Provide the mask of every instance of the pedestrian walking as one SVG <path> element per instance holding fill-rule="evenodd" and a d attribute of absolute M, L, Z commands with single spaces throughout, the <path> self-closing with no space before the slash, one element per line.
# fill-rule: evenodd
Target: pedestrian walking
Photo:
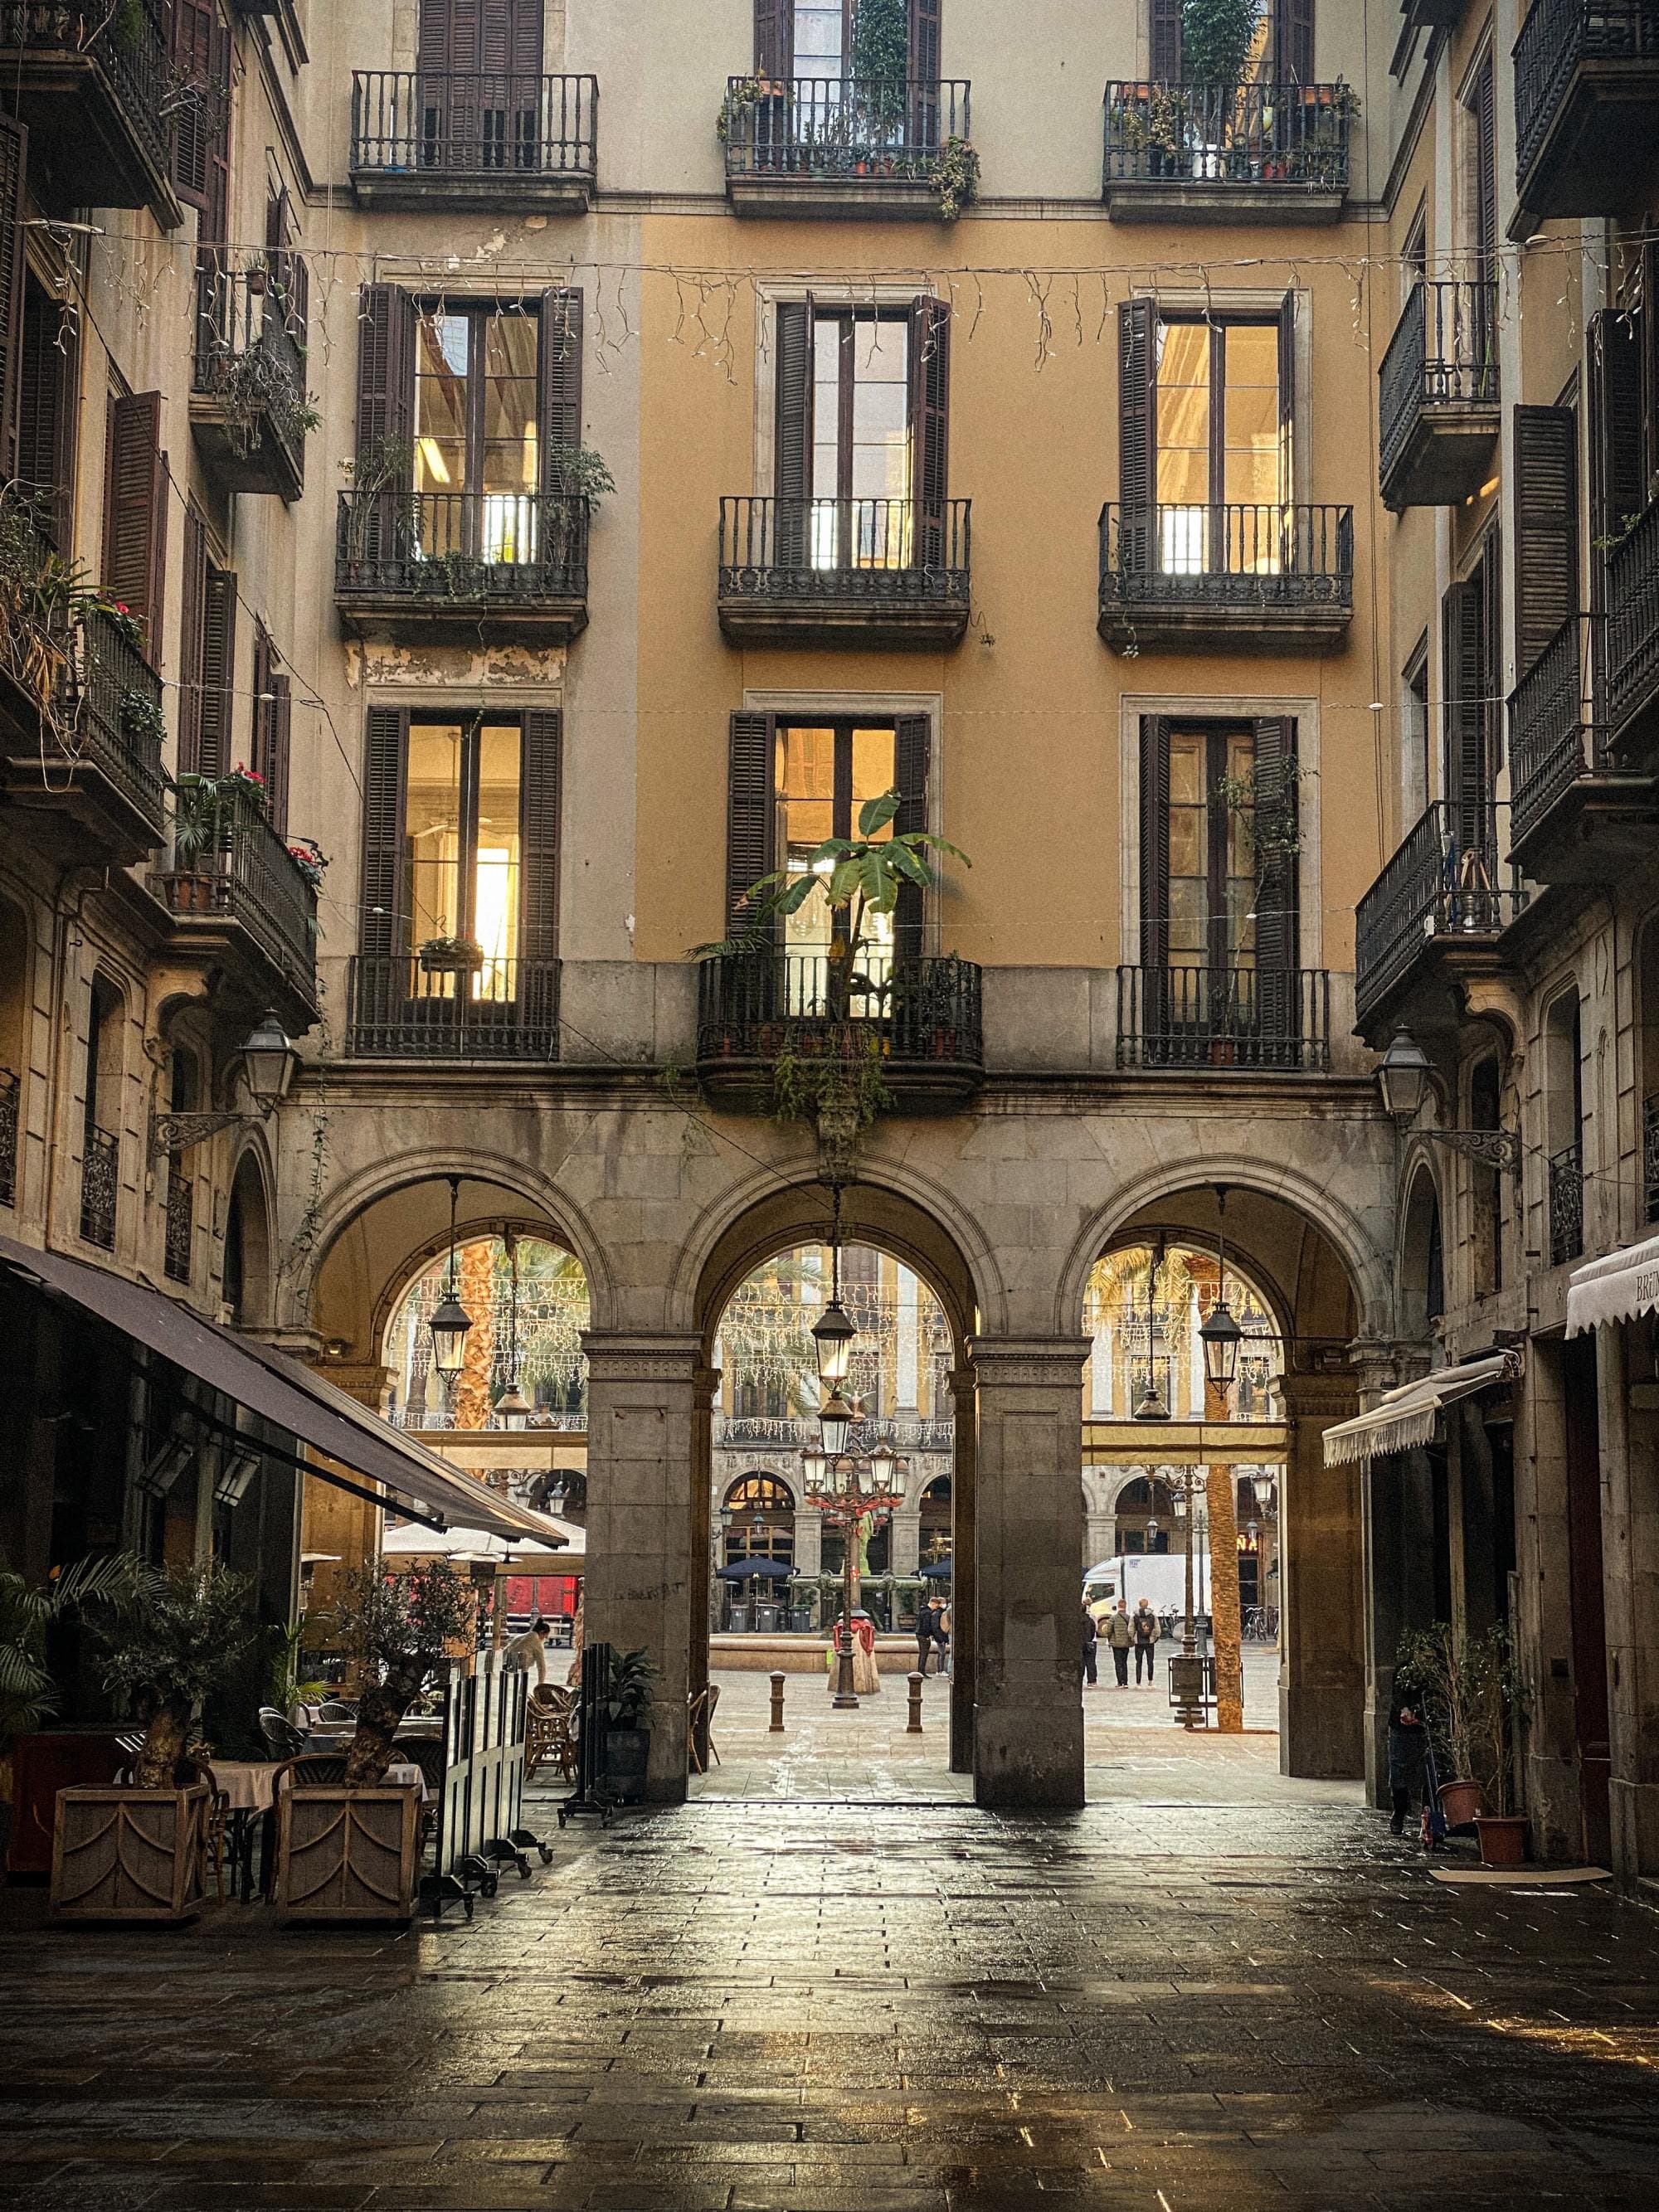
<path fill-rule="evenodd" d="M 1124 1601 L 1120 1600 L 1105 1623 L 1104 1634 L 1112 1652 L 1116 1686 L 1128 1686 L 1128 1652 L 1134 1639 L 1134 1632 Z"/>
<path fill-rule="evenodd" d="M 929 1658 L 935 1644 L 936 1601 L 929 1598 L 918 1608 L 915 1625 L 917 1648 L 917 1671 L 924 1676 L 927 1674 Z"/>
<path fill-rule="evenodd" d="M 1081 1613 L 1082 1662 L 1085 1680 L 1087 1686 L 1097 1686 L 1097 1631 L 1094 1618 L 1085 1603 Z"/>
<path fill-rule="evenodd" d="M 936 1601 L 933 1635 L 939 1655 L 939 1672 L 942 1674 L 949 1674 L 952 1628 L 952 1616 L 949 1607 L 942 1599 Z"/>
<path fill-rule="evenodd" d="M 1133 1621 L 1134 1637 L 1135 1685 L 1139 1687 L 1144 1663 L 1146 1683 L 1155 1687 L 1155 1668 L 1156 1645 L 1159 1638 L 1160 1624 L 1147 1599 L 1143 1596 L 1139 1601 Z"/>
<path fill-rule="evenodd" d="M 504 1671 L 536 1671 L 538 1688 L 545 1686 L 547 1680 L 546 1650 L 550 1624 L 545 1618 L 538 1616 L 529 1629 L 510 1641 L 504 1649 L 501 1663 Z"/>
<path fill-rule="evenodd" d="M 1413 1798 L 1420 1804 L 1425 1802 L 1425 1777 L 1428 1738 L 1420 1710 L 1408 1700 L 1398 1701 L 1390 1719 L 1388 1735 L 1389 1777 L 1392 1800 L 1391 1833 L 1401 1836 Z"/>

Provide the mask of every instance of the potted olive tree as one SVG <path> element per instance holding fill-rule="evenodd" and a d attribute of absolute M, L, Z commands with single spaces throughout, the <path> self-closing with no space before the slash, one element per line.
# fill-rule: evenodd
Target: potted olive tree
<path fill-rule="evenodd" d="M 1449 1827 L 1466 1826 L 1483 1811 L 1484 1797 L 1476 1763 L 1476 1664 L 1469 1644 L 1449 1623 L 1437 1622 L 1405 1636 L 1397 1654 L 1396 1685 L 1421 1698 L 1437 1765 L 1444 1777 L 1437 1787 L 1440 1808 Z"/>
<path fill-rule="evenodd" d="M 1506 1624 L 1497 1622 L 1480 1638 L 1469 1640 L 1466 1659 L 1473 1764 L 1481 1780 L 1486 1808 L 1474 1816 L 1483 1864 L 1491 1867 L 1518 1865 L 1525 1861 L 1528 1823 L 1517 1803 L 1516 1759 L 1516 1729 L 1524 1718 L 1524 1696 L 1515 1668 L 1511 1642 Z"/>
<path fill-rule="evenodd" d="M 145 1723 L 131 1784 L 67 1789 L 58 1795 L 51 1909 L 56 1920 L 178 1921 L 192 1916 L 201 1904 L 208 1790 L 190 1753 L 190 1735 L 205 1701 L 226 1683 L 260 1633 L 249 1579 L 204 1565 L 144 1578 L 113 1619 L 94 1622 L 94 1637 L 102 1652 L 104 1686 L 120 1705 Z"/>
<path fill-rule="evenodd" d="M 625 1800 L 643 1798 L 646 1790 L 650 1744 L 649 1717 L 654 1697 L 653 1685 L 658 1673 L 643 1648 L 612 1654 L 607 1697 L 608 1729 L 605 1780 L 610 1792 Z"/>
<path fill-rule="evenodd" d="M 278 1798 L 277 1905 L 283 1919 L 343 1921 L 407 1920 L 412 1913 L 417 1872 L 418 1797 L 413 1789 L 384 1783 L 398 1726 L 430 1679 L 448 1658 L 473 1649 L 477 1604 L 468 1584 L 447 1560 L 434 1558 L 394 1575 L 371 1565 L 348 1577 L 343 1597 L 331 1616 L 337 1638 L 361 1678 L 356 1728 L 340 1780 L 300 1781 L 282 1790 Z"/>

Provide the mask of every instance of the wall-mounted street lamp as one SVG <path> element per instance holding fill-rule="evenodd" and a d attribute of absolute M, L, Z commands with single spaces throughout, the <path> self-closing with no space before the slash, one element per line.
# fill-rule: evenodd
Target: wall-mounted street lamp
<path fill-rule="evenodd" d="M 1391 1041 L 1378 1069 L 1378 1082 L 1384 1109 L 1402 1130 L 1414 1121 L 1427 1096 L 1431 1077 L 1431 1064 L 1419 1044 L 1403 1024 Z M 1521 1175 L 1522 1150 L 1519 1132 L 1507 1129 L 1468 1130 L 1426 1128 L 1420 1133 L 1431 1141 L 1448 1146 L 1480 1164 L 1496 1170 L 1507 1169 L 1517 1180 Z"/>
<path fill-rule="evenodd" d="M 168 1114 L 152 1116 L 149 1149 L 155 1157 L 179 1153 L 228 1127 L 263 1124 L 289 1095 L 301 1059 L 274 1012 L 266 1011 L 232 1059 L 254 1110 Z"/>

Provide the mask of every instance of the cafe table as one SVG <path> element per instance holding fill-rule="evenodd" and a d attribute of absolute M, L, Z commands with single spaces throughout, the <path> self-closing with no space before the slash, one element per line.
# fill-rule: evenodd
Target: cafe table
<path fill-rule="evenodd" d="M 227 1800 L 231 1861 L 244 1904 L 252 1901 L 253 1845 L 256 1827 L 264 1831 L 261 1859 L 262 1886 L 268 1887 L 270 1870 L 273 1863 L 272 1839 L 275 1776 L 282 1762 L 215 1760 L 212 1765 L 213 1778 Z"/>

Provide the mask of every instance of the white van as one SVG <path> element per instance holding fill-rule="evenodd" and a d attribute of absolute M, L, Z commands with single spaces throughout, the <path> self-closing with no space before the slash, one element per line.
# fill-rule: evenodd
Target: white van
<path fill-rule="evenodd" d="M 1182 1553 L 1129 1553 L 1101 1561 L 1088 1570 L 1083 1579 L 1083 1601 L 1099 1621 L 1116 1608 L 1119 1599 L 1126 1599 L 1128 1611 L 1133 1614 L 1143 1595 L 1163 1620 L 1185 1617 L 1187 1561 Z M 1194 1610 L 1196 1620 L 1207 1630 L 1210 1605 L 1209 1562 L 1206 1552 L 1194 1553 L 1193 1563 Z"/>

